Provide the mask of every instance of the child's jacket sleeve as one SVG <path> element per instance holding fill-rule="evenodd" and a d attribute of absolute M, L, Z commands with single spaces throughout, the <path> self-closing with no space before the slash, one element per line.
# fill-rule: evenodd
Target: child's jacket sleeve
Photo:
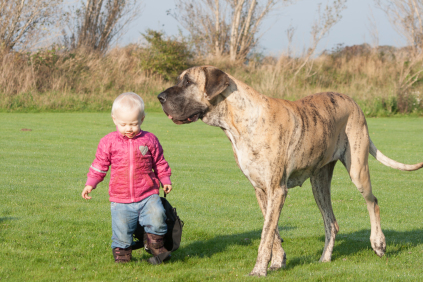
<path fill-rule="evenodd" d="M 89 185 L 95 188 L 97 184 L 104 180 L 108 170 L 111 163 L 110 150 L 110 145 L 106 138 L 100 140 L 99 145 L 97 149 L 96 156 L 92 164 L 89 169 L 89 171 L 87 175 L 87 179 L 86 186 Z"/>
<path fill-rule="evenodd" d="M 168 163 L 165 159 L 163 153 L 163 149 L 156 136 L 154 136 L 153 141 L 153 145 L 151 149 L 151 153 L 153 158 L 153 162 L 152 167 L 156 176 L 160 181 L 163 185 L 170 185 L 171 183 L 170 177 L 171 175 L 171 170 Z"/>

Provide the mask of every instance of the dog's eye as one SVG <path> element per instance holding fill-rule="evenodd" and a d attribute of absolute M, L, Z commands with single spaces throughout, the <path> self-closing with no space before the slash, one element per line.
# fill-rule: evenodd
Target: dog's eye
<path fill-rule="evenodd" d="M 188 86 L 193 83 L 188 79 L 186 79 L 185 84 L 185 86 Z"/>

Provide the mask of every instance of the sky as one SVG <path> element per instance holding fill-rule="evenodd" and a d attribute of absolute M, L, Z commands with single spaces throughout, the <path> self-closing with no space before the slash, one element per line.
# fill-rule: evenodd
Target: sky
<path fill-rule="evenodd" d="M 373 15 L 379 37 L 379 45 L 405 46 L 405 40 L 393 28 L 384 13 L 376 8 L 373 0 L 347 0 L 346 9 L 341 12 L 342 19 L 331 29 L 329 33 L 319 44 L 317 51 L 330 50 L 338 44 L 349 46 L 366 43 L 371 44 L 375 41 L 371 37 L 372 26 L 370 19 Z M 310 33 L 313 23 L 317 18 L 318 4 L 326 5 L 328 0 L 299 0 L 294 4 L 275 11 L 262 24 L 261 31 L 265 32 L 260 39 L 257 51 L 261 52 L 266 55 L 272 55 L 276 56 L 286 51 L 288 47 L 288 40 L 285 31 L 291 26 L 295 28 L 292 46 L 298 55 L 310 46 Z M 177 35 L 180 28 L 186 36 L 188 32 L 172 17 L 166 14 L 168 9 L 174 10 L 175 6 L 174 0 L 144 0 L 141 16 L 134 21 L 120 41 L 118 45 L 126 45 L 130 43 L 142 42 L 142 34 L 147 28 L 164 31 L 166 35 Z"/>

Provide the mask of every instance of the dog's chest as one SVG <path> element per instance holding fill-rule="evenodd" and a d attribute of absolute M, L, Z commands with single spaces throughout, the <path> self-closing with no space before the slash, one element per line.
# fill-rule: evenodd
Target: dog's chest
<path fill-rule="evenodd" d="M 257 187 L 258 183 L 263 183 L 262 179 L 264 176 L 263 171 L 264 167 L 260 163 L 259 161 L 251 157 L 251 149 L 250 147 L 234 137 L 233 134 L 226 130 L 225 132 L 231 142 L 235 157 L 239 167 L 252 184 L 253 186 Z"/>

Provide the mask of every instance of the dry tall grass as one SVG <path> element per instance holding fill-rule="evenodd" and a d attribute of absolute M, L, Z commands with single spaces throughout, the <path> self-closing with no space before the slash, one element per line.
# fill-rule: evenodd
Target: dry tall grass
<path fill-rule="evenodd" d="M 140 94 L 144 99 L 148 108 L 159 108 L 156 96 L 160 91 L 172 85 L 174 81 L 167 81 L 145 69 L 139 63 L 145 49 L 132 45 L 121 48 L 115 48 L 104 56 L 82 52 L 72 53 L 54 48 L 34 53 L 10 53 L 4 52 L 0 54 L 0 93 L 1 97 L 0 108 L 4 111 L 84 110 L 91 111 L 108 111 L 113 100 L 119 94 L 126 91 L 133 91 Z M 228 58 L 205 58 L 197 59 L 190 65 L 209 64 L 214 65 L 247 83 L 263 94 L 284 99 L 298 99 L 310 94 L 325 91 L 334 91 L 347 94 L 356 100 L 368 116 L 387 115 L 403 112 L 423 115 L 423 105 L 422 100 L 423 86 L 419 79 L 406 93 L 408 107 L 402 109 L 398 102 L 398 83 L 401 67 L 408 63 L 400 53 L 384 49 L 361 51 L 346 48 L 338 52 L 322 55 L 310 61 L 298 72 L 304 58 L 295 58 L 284 56 L 277 58 L 269 57 L 259 61 L 251 61 L 247 64 L 229 62 Z M 417 67 L 414 71 L 420 71 Z"/>
<path fill-rule="evenodd" d="M 423 111 L 423 88 L 422 79 L 418 79 L 411 88 L 401 94 L 404 99 L 403 104 L 399 104 L 398 98 L 399 94 L 399 83 L 402 68 L 409 63 L 404 50 L 393 50 L 393 48 L 384 47 L 376 49 L 366 48 L 362 46 L 353 46 L 331 54 L 324 54 L 312 60 L 295 75 L 305 58 L 294 58 L 283 55 L 278 58 L 265 58 L 259 63 L 250 62 L 247 66 L 241 64 L 235 65 L 228 64 L 228 60 L 211 58 L 206 63 L 217 66 L 249 84 L 260 92 L 272 97 L 295 100 L 314 93 L 330 91 L 340 92 L 351 96 L 362 108 L 366 114 L 371 116 L 382 115 L 389 115 L 399 113 L 411 113 L 422 115 Z M 421 71 L 422 61 L 415 68 L 410 70 L 411 74 Z"/>
<path fill-rule="evenodd" d="M 164 88 L 170 86 L 169 82 L 164 81 L 160 76 L 156 76 L 140 68 L 139 62 L 141 49 L 134 46 L 130 46 L 123 48 L 116 48 L 112 50 L 105 56 L 98 54 L 81 52 L 71 53 L 56 48 L 32 53 L 4 52 L 0 54 L 0 93 L 1 97 L 0 108 L 7 111 L 50 110 L 82 110 L 99 111 L 108 110 L 115 97 L 122 92 L 133 91 L 142 95 L 147 106 L 156 106 L 155 96 Z"/>

